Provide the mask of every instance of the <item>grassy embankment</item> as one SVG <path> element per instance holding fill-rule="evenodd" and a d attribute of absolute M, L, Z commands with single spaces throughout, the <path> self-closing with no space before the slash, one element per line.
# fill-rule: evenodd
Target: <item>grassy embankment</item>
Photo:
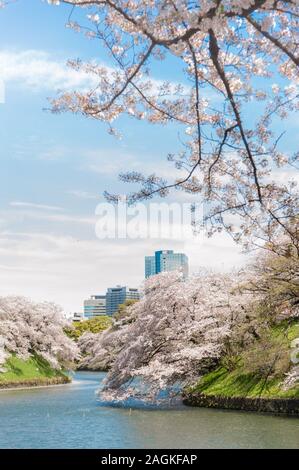
<path fill-rule="evenodd" d="M 12 355 L 6 362 L 3 367 L 5 371 L 0 373 L 0 389 L 6 388 L 23 387 L 43 386 L 61 384 L 70 382 L 70 378 L 63 373 L 62 371 L 56 370 L 50 367 L 49 363 L 39 356 L 33 356 L 26 361 Z"/>
<path fill-rule="evenodd" d="M 284 376 L 266 379 L 265 377 L 260 377 L 253 372 L 247 373 L 241 354 L 234 370 L 230 371 L 221 366 L 202 377 L 200 381 L 193 387 L 186 391 L 190 393 L 201 393 L 210 396 L 233 397 L 264 398 L 299 398 L 299 385 L 298 385 L 287 391 L 282 390 L 280 385 Z M 299 337 L 299 323 L 295 322 L 287 331 L 287 339 L 290 345 L 294 339 Z M 285 334 L 283 324 L 271 330 L 274 337 L 282 339 Z"/>

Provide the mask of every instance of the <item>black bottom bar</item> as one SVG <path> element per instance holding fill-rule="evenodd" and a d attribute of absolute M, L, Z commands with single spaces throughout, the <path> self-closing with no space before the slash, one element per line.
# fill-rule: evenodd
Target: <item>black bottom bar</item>
<path fill-rule="evenodd" d="M 276 465 L 280 463 L 286 467 L 287 462 L 291 459 L 298 462 L 298 450 L 251 450 L 231 449 L 223 450 L 211 449 L 207 450 L 161 449 L 157 450 L 151 449 L 142 449 L 130 450 L 126 449 L 72 450 L 0 450 L 0 467 L 2 470 L 4 462 L 11 465 L 16 464 L 22 467 L 35 464 L 40 468 L 45 465 L 58 464 L 69 464 L 82 466 L 82 470 L 85 470 L 85 464 L 92 464 L 97 466 L 92 469 L 99 467 L 104 468 L 116 466 L 135 469 L 146 466 L 169 465 L 173 466 L 177 465 L 190 466 L 205 469 L 209 468 L 216 464 L 222 466 L 228 464 L 230 469 L 236 466 L 239 470 L 247 467 L 253 469 L 257 463 L 261 463 L 260 459 L 267 459 L 267 466 L 273 461 Z"/>

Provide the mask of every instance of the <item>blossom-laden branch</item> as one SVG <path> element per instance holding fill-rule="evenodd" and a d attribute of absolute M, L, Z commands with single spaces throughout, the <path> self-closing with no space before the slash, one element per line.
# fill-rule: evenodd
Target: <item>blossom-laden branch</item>
<path fill-rule="evenodd" d="M 203 0 L 197 3 L 186 0 L 65 0 L 61 2 L 49 0 L 49 3 L 64 3 L 73 7 L 68 26 L 102 42 L 115 64 L 113 68 L 71 60 L 70 67 L 95 75 L 99 85 L 88 92 L 63 93 L 52 102 L 54 112 L 70 111 L 109 123 L 109 132 L 117 134 L 111 123 L 124 114 L 156 124 L 176 123 L 186 127 L 182 151 L 168 157 L 183 174 L 171 182 L 160 177 L 158 168 L 149 176 L 129 172 L 120 176 L 122 180 L 141 185 L 140 189 L 129 195 L 129 202 L 151 198 L 155 195 L 166 196 L 173 187 L 198 195 L 208 208 L 206 220 L 210 233 L 225 227 L 235 239 L 246 238 L 250 231 L 261 238 L 271 229 L 296 237 L 297 204 L 298 190 L 292 182 L 280 183 L 272 177 L 276 168 L 296 162 L 298 154 L 288 155 L 281 152 L 280 139 L 274 133 L 271 122 L 276 117 L 284 119 L 299 108 L 297 87 L 299 55 L 298 44 L 299 19 L 298 2 L 293 0 Z M 168 55 L 176 55 L 189 79 L 187 83 L 162 82 L 151 77 L 151 67 L 154 61 L 164 61 Z M 86 26 L 73 20 L 76 9 L 86 9 L 90 25 Z M 231 231 L 236 206 L 244 223 L 236 235 Z M 116 201 L 119 196 L 105 192 L 109 200 Z"/>

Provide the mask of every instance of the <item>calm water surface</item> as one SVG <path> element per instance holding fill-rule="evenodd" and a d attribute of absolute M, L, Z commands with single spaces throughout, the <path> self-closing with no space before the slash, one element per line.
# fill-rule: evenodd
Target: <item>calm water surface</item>
<path fill-rule="evenodd" d="M 95 393 L 103 376 L 102 373 L 79 372 L 75 375 L 73 384 L 57 387 L 31 390 L 7 391 L 0 391 L 0 448 L 210 448 L 299 448 L 299 419 L 249 413 L 183 407 L 179 409 L 163 410 L 122 409 L 103 406 L 97 401 Z"/>

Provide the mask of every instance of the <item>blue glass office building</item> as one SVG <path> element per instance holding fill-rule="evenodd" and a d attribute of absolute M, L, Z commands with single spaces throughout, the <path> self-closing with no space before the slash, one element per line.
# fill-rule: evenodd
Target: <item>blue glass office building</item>
<path fill-rule="evenodd" d="M 183 253 L 174 253 L 173 250 L 161 250 L 155 252 L 154 256 L 145 256 L 145 278 L 147 278 L 158 273 L 163 272 L 179 270 L 183 272 L 185 278 L 188 277 L 188 257 Z"/>
<path fill-rule="evenodd" d="M 125 301 L 130 299 L 135 300 L 139 300 L 140 296 L 138 289 L 134 288 L 130 288 L 125 286 L 118 286 L 107 289 L 106 298 L 106 311 L 107 315 L 113 315 L 117 310 L 119 305 L 124 303 Z"/>

